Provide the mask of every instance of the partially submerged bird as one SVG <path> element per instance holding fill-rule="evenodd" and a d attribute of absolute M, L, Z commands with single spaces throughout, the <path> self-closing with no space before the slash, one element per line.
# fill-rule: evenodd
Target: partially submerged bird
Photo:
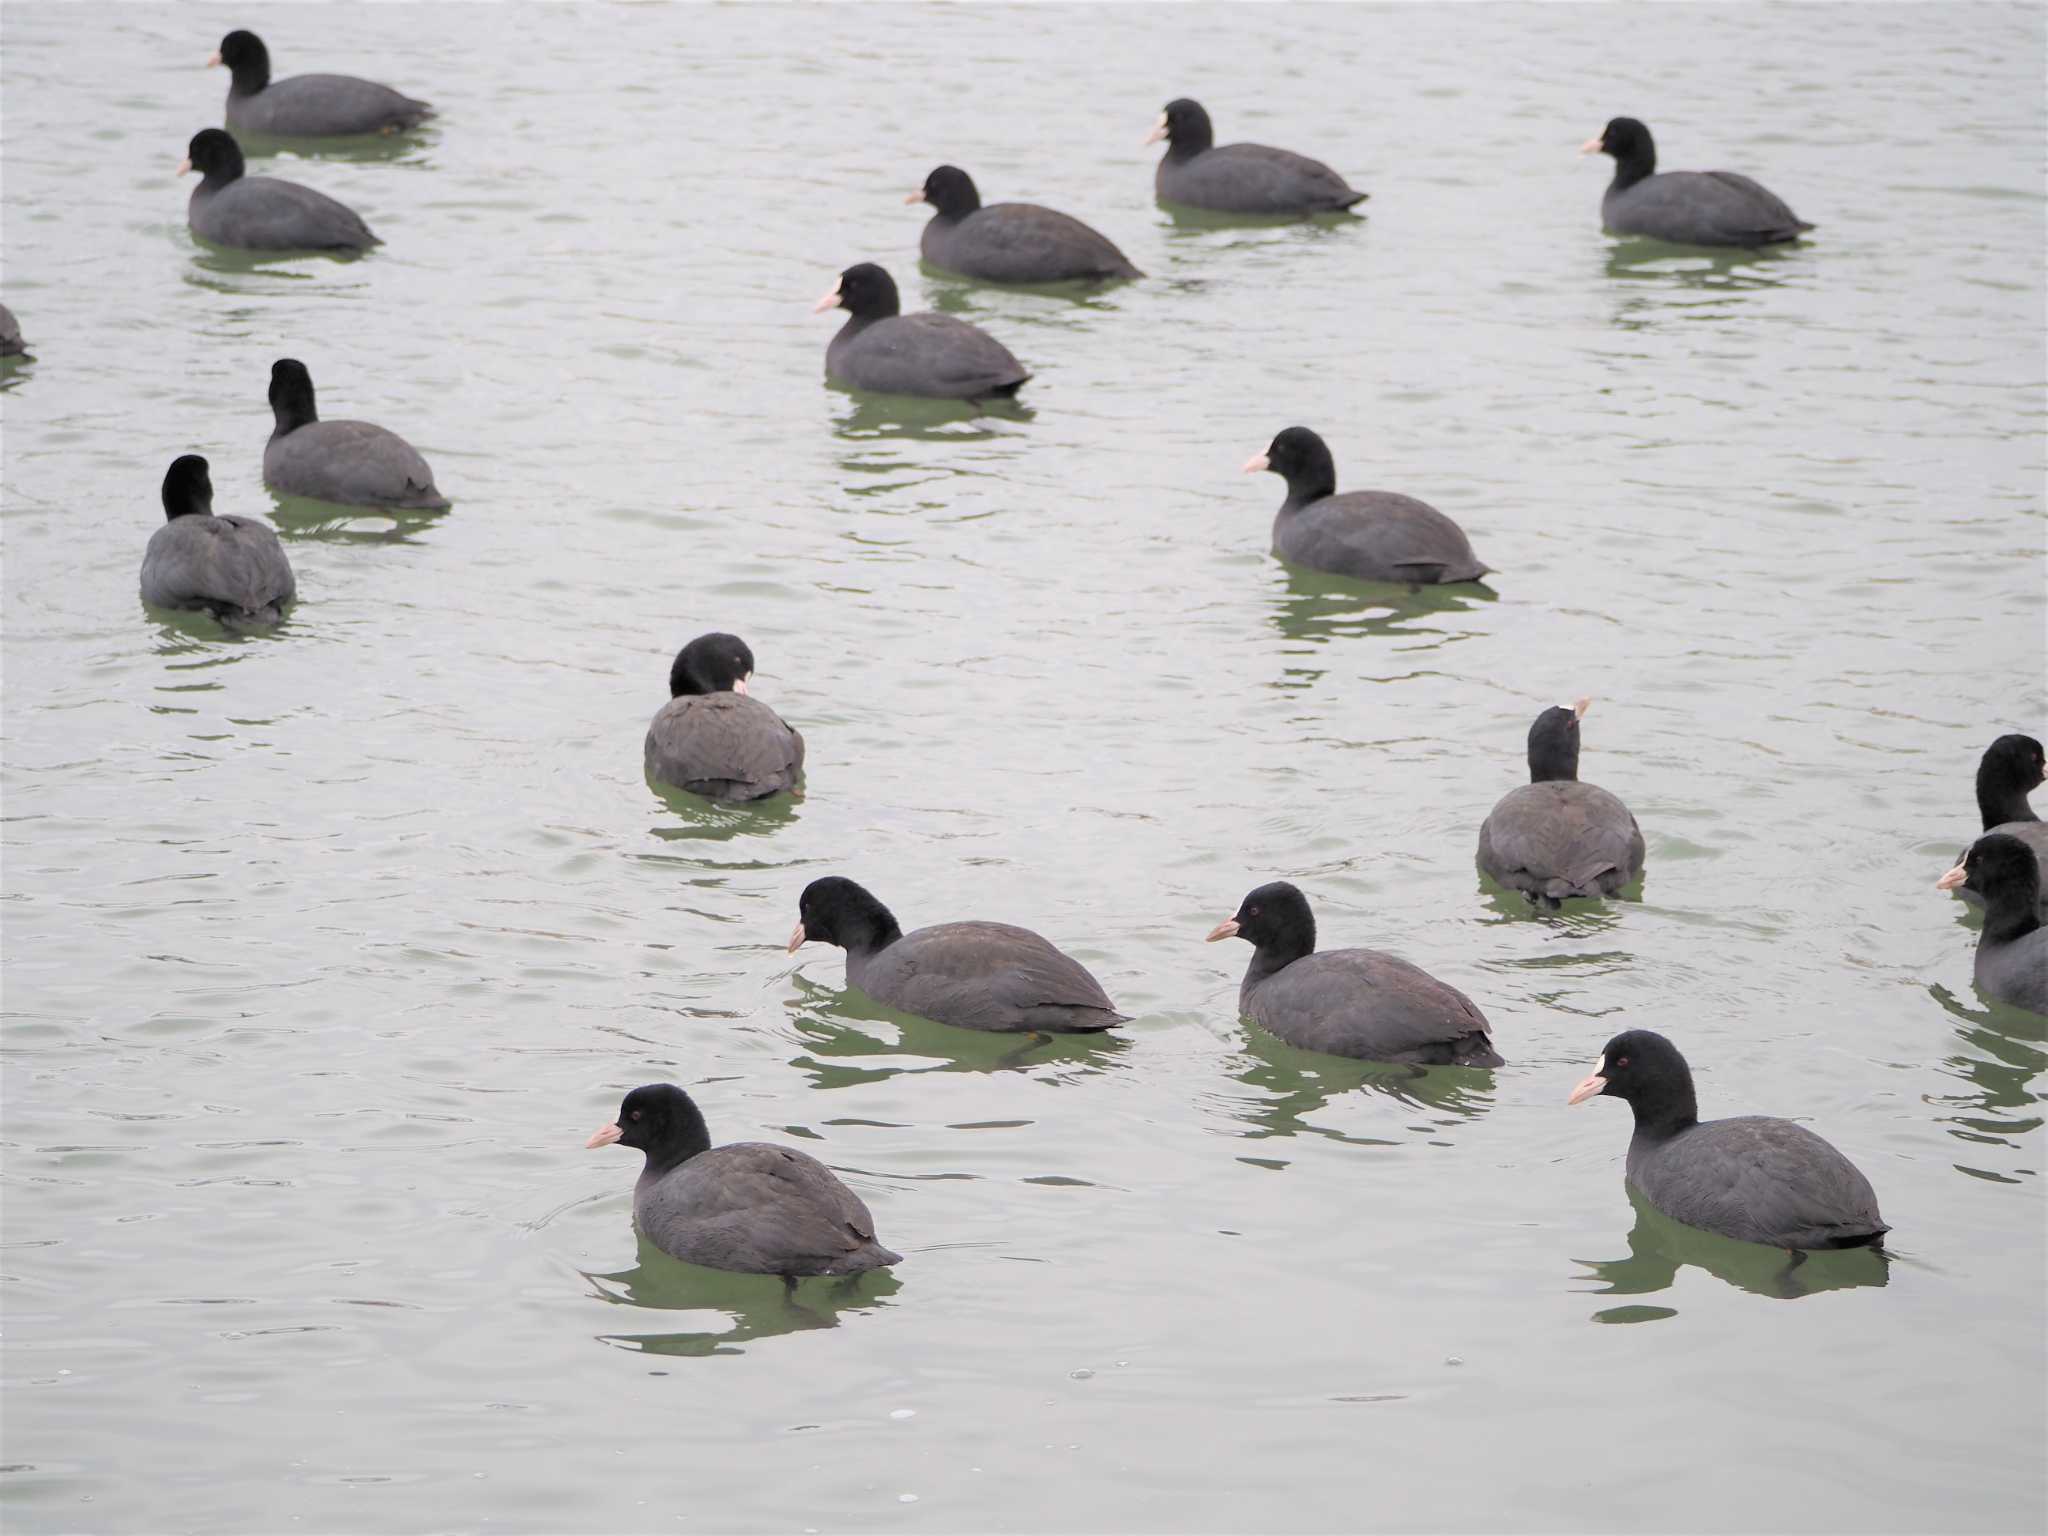
<path fill-rule="evenodd" d="M 1249 892 L 1233 916 L 1216 925 L 1207 936 L 1208 943 L 1239 936 L 1255 946 L 1238 994 L 1240 1013 L 1288 1043 L 1304 1049 L 1375 1061 L 1437 1065 L 1500 1066 L 1504 1060 L 1493 1048 L 1488 1021 L 1468 997 L 1403 958 L 1367 948 L 1316 951 L 1316 925 L 1306 896 L 1290 882 L 1276 881 Z"/>
<path fill-rule="evenodd" d="M 0 304 L 0 358 L 22 356 L 26 354 L 26 346 L 18 323 L 12 311 L 5 304 Z"/>
<path fill-rule="evenodd" d="M 143 601 L 162 608 L 207 611 L 232 628 L 275 625 L 295 595 L 295 577 L 275 532 L 265 523 L 236 515 L 215 515 L 208 460 L 195 454 L 173 460 L 162 483 L 161 495 L 166 521 L 150 537 L 141 567 L 140 590 Z"/>
<path fill-rule="evenodd" d="M 2048 764 L 2041 741 L 2015 732 L 1998 737 L 1983 754 L 1976 775 L 1975 790 L 1983 833 L 1995 832 L 2015 837 L 2032 850 L 2038 871 L 2048 854 L 2048 822 L 2042 822 L 2029 803 L 2029 794 L 2048 778 Z M 1983 897 L 1967 879 L 1953 889 L 1957 895 L 1974 904 L 1982 905 Z M 2048 921 L 2048 888 L 2044 888 L 2040 915 Z M 1958 865 L 1965 863 L 1967 848 L 1956 855 Z"/>
<path fill-rule="evenodd" d="M 1617 117 L 1597 136 L 1581 146 L 1580 154 L 1606 153 L 1615 159 L 1615 174 L 1602 200 L 1603 223 L 1613 233 L 1644 235 L 1674 243 L 1707 246 L 1755 247 L 1793 241 L 1816 226 L 1797 218 L 1783 200 L 1749 177 L 1726 171 L 1656 173 L 1656 150 L 1648 127 L 1633 118 Z"/>
<path fill-rule="evenodd" d="M 826 369 L 828 379 L 849 387 L 894 394 L 975 401 L 1014 395 L 1030 375 L 1007 349 L 981 329 L 957 318 L 929 311 L 903 316 L 895 282 L 883 268 L 869 262 L 849 267 L 813 308 L 814 314 L 835 307 L 846 309 L 849 317 L 827 346 Z"/>
<path fill-rule="evenodd" d="M 957 167 L 942 164 L 930 173 L 921 189 L 906 196 L 906 203 L 926 203 L 934 210 L 921 235 L 921 255 L 934 266 L 984 281 L 1024 284 L 1137 278 L 1144 276 L 1111 241 L 1084 223 L 1065 214 L 1033 204 L 1006 203 L 984 206 L 972 177 Z"/>
<path fill-rule="evenodd" d="M 232 75 L 225 106 L 226 126 L 239 132 L 290 137 L 350 136 L 396 132 L 416 127 L 434 115 L 432 107 L 383 85 L 355 77 L 329 74 L 303 75 L 272 81 L 269 53 L 261 39 L 250 31 L 238 30 L 225 34 L 207 66 L 225 65 Z"/>
<path fill-rule="evenodd" d="M 1635 1128 L 1627 1154 L 1627 1178 L 1651 1204 L 1675 1220 L 1732 1238 L 1794 1250 L 1829 1249 L 1878 1245 L 1888 1230 L 1869 1180 L 1835 1147 L 1791 1120 L 1753 1116 L 1700 1122 L 1690 1066 L 1668 1038 L 1647 1030 L 1629 1030 L 1610 1039 L 1591 1072 L 1567 1097 L 1574 1106 L 1600 1094 L 1623 1099 L 1633 1111 Z"/>
<path fill-rule="evenodd" d="M 351 506 L 430 511 L 446 510 L 451 503 L 438 491 L 429 465 L 407 441 L 383 427 L 357 420 L 320 420 L 310 374 L 303 362 L 288 358 L 274 362 L 268 394 L 275 424 L 263 456 L 264 482 L 274 491 Z"/>
<path fill-rule="evenodd" d="M 354 211 L 333 198 L 292 181 L 246 175 L 243 152 L 230 133 L 211 127 L 194 135 L 176 172 L 181 175 L 196 169 L 202 178 L 188 200 L 188 224 L 194 233 L 218 245 L 246 250 L 361 253 L 382 243 Z"/>
<path fill-rule="evenodd" d="M 1168 103 L 1144 143 L 1167 140 L 1168 150 L 1155 171 L 1155 195 L 1160 201 L 1220 212 L 1276 216 L 1341 212 L 1367 199 L 1368 194 L 1350 187 L 1340 175 L 1322 162 L 1285 150 L 1247 142 L 1217 147 L 1208 113 L 1199 103 L 1183 97 Z"/>
<path fill-rule="evenodd" d="M 1272 526 L 1273 553 L 1291 563 L 1363 580 L 1426 585 L 1476 581 L 1491 570 L 1475 554 L 1463 530 L 1442 512 L 1410 496 L 1376 490 L 1337 494 L 1333 455 L 1317 433 L 1298 425 L 1279 432 L 1264 453 L 1255 455 L 1242 466 L 1244 473 L 1269 471 L 1282 477 L 1288 490 Z"/>
<path fill-rule="evenodd" d="M 712 633 L 697 637 L 678 652 L 669 672 L 670 700 L 655 714 L 644 744 L 644 772 L 654 780 L 715 799 L 743 803 L 795 788 L 806 754 L 802 737 L 748 690 L 755 657 L 744 641 L 731 634 Z"/>
<path fill-rule="evenodd" d="M 1526 750 L 1531 782 L 1510 792 L 1495 805 L 1480 829 L 1477 858 L 1481 870 L 1503 885 L 1522 892 L 1534 903 L 1555 907 L 1568 898 L 1615 896 L 1643 873 L 1646 847 L 1636 820 L 1621 801 L 1607 790 L 1578 780 L 1580 722 L 1593 701 L 1583 697 L 1569 707 L 1554 706 L 1543 711 L 1530 728 Z"/>
<path fill-rule="evenodd" d="M 2018 838 L 2000 831 L 1978 838 L 1959 863 L 1936 882 L 1939 889 L 1954 890 L 1966 882 L 1981 894 L 1986 912 L 1974 963 L 1974 977 L 1978 990 L 1997 1001 L 2048 1016 L 2048 932 L 2039 913 L 2041 876 L 2033 850 Z"/>
<path fill-rule="evenodd" d="M 901 1256 L 878 1243 L 869 1208 L 827 1166 L 805 1153 L 774 1144 L 745 1142 L 713 1148 L 701 1113 L 684 1089 L 666 1083 L 638 1087 L 624 1097 L 617 1119 L 590 1135 L 587 1149 L 617 1144 L 643 1151 L 644 1163 L 634 1191 L 634 1224 L 649 1241 L 679 1260 L 722 1270 L 783 1276 L 854 1275 L 901 1262 Z"/>
<path fill-rule="evenodd" d="M 881 1003 L 921 1017 L 967 1029 L 995 1032 L 1085 1033 L 1103 1030 L 1126 1021 L 1088 970 L 1034 931 L 1003 923 L 980 921 L 942 923 L 904 934 L 890 911 L 865 888 L 840 876 L 814 880 L 800 896 L 800 918 L 787 947 L 792 954 L 805 942 L 825 942 L 845 950 L 847 982 Z"/>

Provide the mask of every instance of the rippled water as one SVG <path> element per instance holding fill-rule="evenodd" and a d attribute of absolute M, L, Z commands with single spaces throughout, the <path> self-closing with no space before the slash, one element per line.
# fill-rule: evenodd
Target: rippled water
<path fill-rule="evenodd" d="M 5 374 L 5 1490 L 10 1529 L 2022 1529 L 2043 1521 L 2042 1023 L 1974 995 L 1971 922 L 1931 884 L 1975 828 L 1970 777 L 1994 734 L 2043 725 L 2043 13 L 2010 7 L 1236 9 L 126 8 L 8 4 L 4 17 L 5 290 L 37 357 Z M 1800 1115 L 1870 1172 L 1896 1249 L 1787 1263 L 1636 1211 L 1621 1182 L 1626 1112 L 1561 1102 L 1608 1034 L 1662 1028 L 1693 1056 L 1707 1111 Z M 721 1139 L 788 1138 L 841 1168 L 907 1262 L 850 1290 L 696 1273 L 635 1249 L 629 1156 L 580 1149 L 627 1086 L 688 1083 Z M 435 100 L 440 126 L 376 153 L 266 164 L 347 200 L 389 241 L 367 261 L 251 261 L 195 248 L 172 167 L 225 88 L 199 65 L 225 29 L 263 29 L 281 70 L 359 70 Z M 837 952 L 781 953 L 802 884 L 829 870 L 866 880 L 910 926 L 969 915 L 1028 922 L 1086 959 L 1136 1021 L 1116 1039 L 1026 1047 L 896 1020 L 845 994 Z M 1511 1066 L 1420 1076 L 1309 1057 L 1248 1034 L 1233 1012 L 1244 948 L 1199 942 L 1252 884 L 1283 875 L 1311 892 L 1327 942 L 1396 947 L 1482 1003 Z M 1471 849 L 1541 704 L 1593 692 L 1583 768 L 1635 809 L 1651 847 L 1642 899 L 1544 919 L 1481 887 Z M 1279 484 L 1235 467 L 1295 420 L 1330 438 L 1343 482 L 1423 494 L 1469 530 L 1499 594 L 1397 596 L 1285 572 L 1264 551 Z M 1000 335 L 1038 375 L 1011 414 L 914 413 L 826 389 L 812 297 L 857 258 Z M 711 626 L 752 640 L 759 692 L 810 740 L 806 797 L 744 812 L 652 794 L 639 755 L 675 646 Z M 1089 299 L 986 291 L 918 273 L 911 189 L 938 160 L 1096 222 L 1153 277 Z M 303 599 L 274 638 L 151 617 L 134 590 L 166 463 L 208 454 L 223 510 L 276 515 Z M 1571 150 L 1617 111 L 1649 119 L 1670 165 L 1750 170 L 1821 227 L 1801 250 L 1717 258 L 1609 241 L 1596 222 L 1605 171 Z M 1374 193 L 1365 222 L 1252 229 L 1179 225 L 1152 205 L 1144 127 L 1181 92 L 1205 99 L 1221 131 L 1318 153 Z M 268 364 L 307 359 L 328 412 L 397 426 L 428 454 L 455 511 L 408 525 L 271 500 L 259 484 Z"/>

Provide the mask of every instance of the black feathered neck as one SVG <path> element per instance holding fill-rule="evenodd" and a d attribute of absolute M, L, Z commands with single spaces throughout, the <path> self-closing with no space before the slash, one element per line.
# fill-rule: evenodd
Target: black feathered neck
<path fill-rule="evenodd" d="M 644 1151 L 643 1177 L 658 1175 L 711 1148 L 707 1126 L 700 1111 L 685 1090 L 667 1083 L 633 1089 L 622 1102 L 618 1121 L 621 1144 Z"/>
<path fill-rule="evenodd" d="M 1542 712 L 1531 726 L 1527 741 L 1527 759 L 1531 783 L 1577 780 L 1581 740 L 1579 716 L 1572 708 L 1554 705 Z"/>
<path fill-rule="evenodd" d="M 857 882 L 841 877 L 825 877 L 811 883 L 800 897 L 800 914 L 806 939 L 836 945 L 851 954 L 870 955 L 881 951 L 901 937 L 902 930 L 888 908 Z"/>
<path fill-rule="evenodd" d="M 2040 819 L 2029 803 L 2029 793 L 2043 782 L 2043 743 L 2031 737 L 2017 733 L 2001 736 L 1984 752 L 1976 777 L 1976 796 L 1984 831 L 2008 822 L 2032 822 Z"/>
<path fill-rule="evenodd" d="M 223 39 L 219 51 L 222 63 L 229 68 L 232 78 L 231 92 L 238 96 L 249 96 L 260 92 L 266 88 L 271 78 L 271 65 L 266 45 L 254 33 L 244 30 L 229 32 Z"/>
<path fill-rule="evenodd" d="M 274 435 L 283 435 L 318 420 L 314 388 L 309 372 L 302 363 L 294 359 L 282 359 L 274 363 L 268 396 L 274 415 Z"/>
<path fill-rule="evenodd" d="M 2040 883 L 2038 862 L 2032 848 L 2011 834 L 1995 833 L 1980 838 L 1965 855 L 1967 885 L 1982 896 L 1986 911 L 1981 943 L 2001 945 L 2013 942 L 2042 927 L 2038 914 Z"/>
<path fill-rule="evenodd" d="M 183 516 L 211 516 L 213 496 L 208 461 L 199 455 L 184 455 L 172 462 L 162 483 L 161 498 L 167 522 Z"/>
<path fill-rule="evenodd" d="M 1607 1081 L 1602 1093 L 1625 1100 L 1633 1111 L 1636 1137 L 1653 1141 L 1667 1140 L 1699 1123 L 1693 1076 L 1683 1056 L 1666 1037 L 1648 1030 L 1626 1031 L 1610 1040 L 1603 1052 L 1600 1073 Z"/>

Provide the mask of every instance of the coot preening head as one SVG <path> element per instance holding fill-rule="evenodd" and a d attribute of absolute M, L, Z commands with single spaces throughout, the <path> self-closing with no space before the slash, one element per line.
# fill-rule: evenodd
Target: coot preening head
<path fill-rule="evenodd" d="M 669 682 L 672 697 L 710 694 L 725 691 L 746 694 L 755 663 L 753 654 L 745 642 L 735 635 L 714 632 L 697 637 L 680 650 L 671 667 Z"/>

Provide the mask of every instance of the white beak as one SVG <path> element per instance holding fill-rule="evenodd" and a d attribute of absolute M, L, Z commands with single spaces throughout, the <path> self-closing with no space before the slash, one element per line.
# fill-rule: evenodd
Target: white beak
<path fill-rule="evenodd" d="M 1270 469 L 1270 460 L 1267 454 L 1261 453 L 1249 458 L 1241 467 L 1241 472 L 1246 473 L 1264 471 Z"/>
<path fill-rule="evenodd" d="M 908 194 L 902 199 L 906 205 L 915 204 L 926 201 L 925 194 L 921 188 Z"/>
<path fill-rule="evenodd" d="M 1575 718 L 1582 721 L 1594 700 L 1589 696 L 1582 696 L 1574 701 L 1572 708 Z"/>
<path fill-rule="evenodd" d="M 1936 882 L 1936 888 L 1943 891 L 1952 891 L 1960 887 L 1966 882 L 1967 876 L 1966 862 L 1961 862 L 1944 873 Z"/>
<path fill-rule="evenodd" d="M 752 677 L 750 673 L 743 677 L 735 680 L 732 686 L 732 691 L 743 696 L 748 694 L 748 680 Z"/>
<path fill-rule="evenodd" d="M 788 942 L 787 952 L 793 954 L 807 941 L 807 935 L 804 923 L 800 920 L 796 926 Z"/>
<path fill-rule="evenodd" d="M 831 289 L 814 304 L 812 313 L 816 314 L 840 305 L 843 277 L 836 280 Z"/>
<path fill-rule="evenodd" d="M 1148 146 L 1167 138 L 1169 130 L 1166 115 L 1162 112 L 1154 125 L 1142 141 L 1143 145 Z"/>
<path fill-rule="evenodd" d="M 1580 146 L 1578 153 L 1582 156 L 1598 152 L 1604 148 L 1604 136 L 1597 135 Z"/>
<path fill-rule="evenodd" d="M 175 174 L 180 177 L 190 172 L 193 168 L 189 157 L 181 158 L 176 168 Z"/>
<path fill-rule="evenodd" d="M 222 65 L 224 61 L 220 52 L 216 50 L 211 53 L 206 62 L 207 67 L 217 67 Z"/>
<path fill-rule="evenodd" d="M 1576 1105 L 1603 1092 L 1608 1083 L 1604 1076 L 1604 1053 L 1596 1062 L 1593 1072 L 1573 1088 L 1568 1098 L 1568 1105 Z"/>

